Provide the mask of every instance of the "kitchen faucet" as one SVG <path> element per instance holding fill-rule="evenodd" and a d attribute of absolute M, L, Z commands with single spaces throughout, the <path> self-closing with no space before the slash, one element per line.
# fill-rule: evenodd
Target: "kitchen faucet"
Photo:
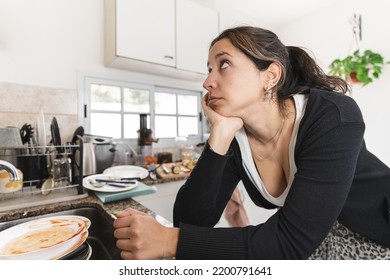
<path fill-rule="evenodd" d="M 16 181 L 20 180 L 20 178 L 17 170 L 15 166 L 8 162 L 3 160 L 0 160 L 0 170 L 4 169 L 5 170 L 9 173 L 10 177 L 10 181 Z"/>

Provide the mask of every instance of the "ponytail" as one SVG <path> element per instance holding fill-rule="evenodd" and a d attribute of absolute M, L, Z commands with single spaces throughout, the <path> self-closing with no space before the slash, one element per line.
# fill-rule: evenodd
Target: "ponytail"
<path fill-rule="evenodd" d="M 289 57 L 289 62 L 287 65 L 285 81 L 278 90 L 278 95 L 282 98 L 304 91 L 310 88 L 316 88 L 331 91 L 336 91 L 344 94 L 350 91 L 350 88 L 347 82 L 338 77 L 326 75 L 323 70 L 319 67 L 315 61 L 306 51 L 301 48 L 292 46 L 288 46 L 286 47 Z"/>

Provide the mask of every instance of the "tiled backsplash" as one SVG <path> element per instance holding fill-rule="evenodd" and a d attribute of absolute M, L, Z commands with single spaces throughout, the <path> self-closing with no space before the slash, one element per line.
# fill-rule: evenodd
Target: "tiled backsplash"
<path fill-rule="evenodd" d="M 5 127 L 9 126 L 21 128 L 25 123 L 30 124 L 35 128 L 38 115 L 41 109 L 44 112 L 48 141 L 50 141 L 50 124 L 53 118 L 56 117 L 60 130 L 61 139 L 63 143 L 71 140 L 74 131 L 78 126 L 78 95 L 77 90 L 50 88 L 34 86 L 0 82 L 0 127 Z"/>

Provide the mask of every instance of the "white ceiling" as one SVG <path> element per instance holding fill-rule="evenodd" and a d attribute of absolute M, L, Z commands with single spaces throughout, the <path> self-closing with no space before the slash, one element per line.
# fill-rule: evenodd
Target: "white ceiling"
<path fill-rule="evenodd" d="M 267 24 L 274 27 L 278 27 L 301 17 L 320 10 L 325 7 L 332 5 L 336 2 L 340 2 L 345 0 L 194 0 L 197 2 L 222 12 L 226 11 L 229 12 L 240 11 L 240 13 L 247 14 L 249 19 L 255 19 L 260 22 Z"/>

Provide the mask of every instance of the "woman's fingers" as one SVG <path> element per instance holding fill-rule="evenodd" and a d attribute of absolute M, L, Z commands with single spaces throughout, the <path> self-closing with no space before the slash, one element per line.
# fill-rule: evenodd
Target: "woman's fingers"
<path fill-rule="evenodd" d="M 114 213 L 113 213 L 117 218 L 133 215 L 146 215 L 146 214 L 135 209 L 131 208 L 128 208 L 122 211 L 117 211 Z"/>

